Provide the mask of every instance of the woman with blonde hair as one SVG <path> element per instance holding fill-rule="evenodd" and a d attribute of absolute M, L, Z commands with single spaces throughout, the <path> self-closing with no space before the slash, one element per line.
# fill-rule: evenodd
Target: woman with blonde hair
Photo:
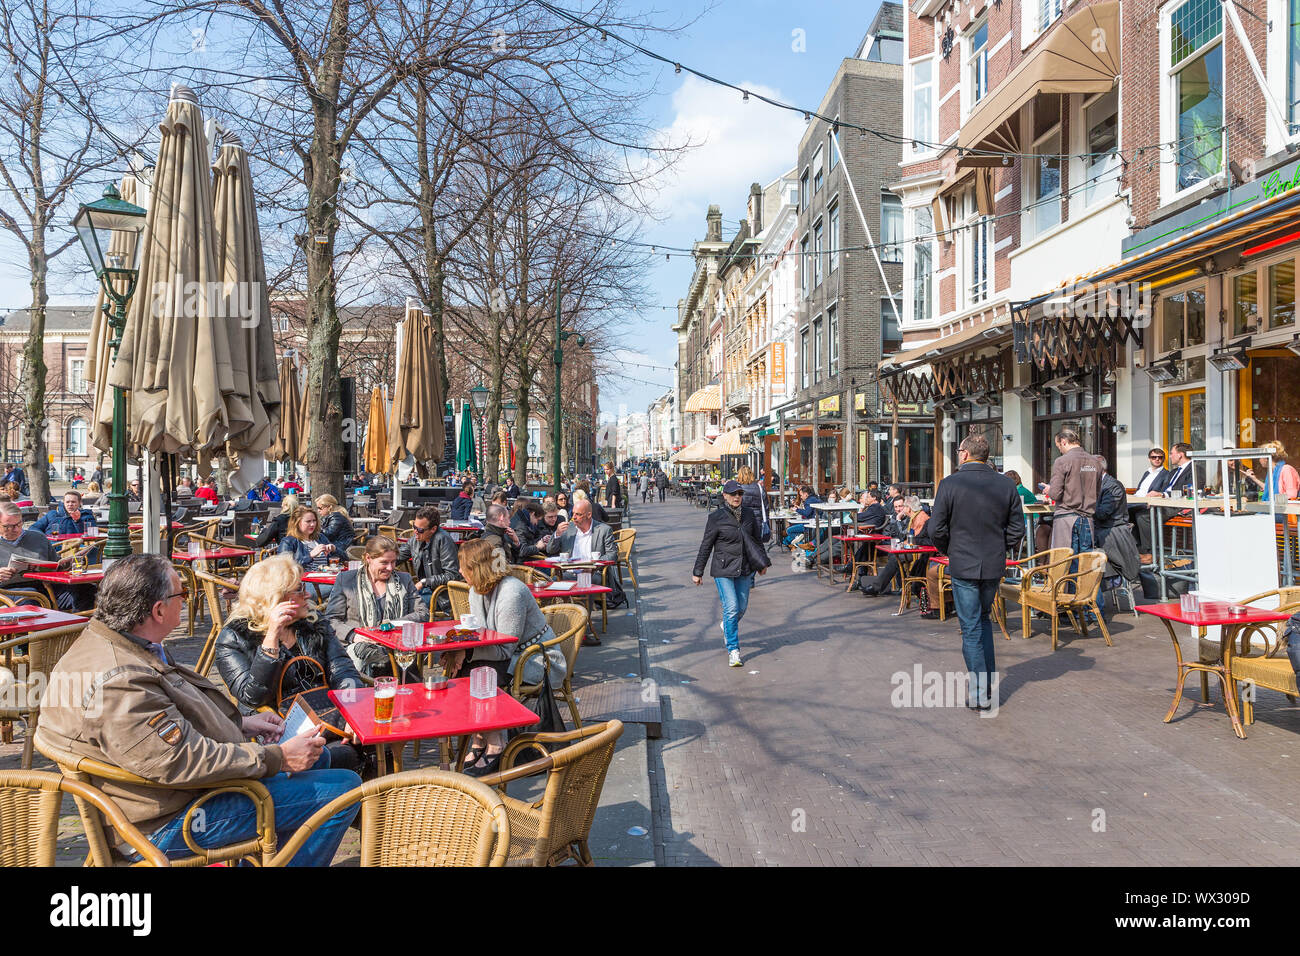
<path fill-rule="evenodd" d="M 281 541 L 278 553 L 291 555 L 296 562 L 306 571 L 316 571 L 327 567 L 330 556 L 336 553 L 336 547 L 323 538 L 319 532 L 319 515 L 314 508 L 300 505 L 294 509 L 290 516 L 286 535 Z"/>
<path fill-rule="evenodd" d="M 470 609 L 486 629 L 519 637 L 515 645 L 494 645 L 473 650 L 459 668 L 459 676 L 466 677 L 474 667 L 491 666 L 498 674 L 498 687 L 508 686 L 518 651 L 531 643 L 554 639 L 554 634 L 527 585 L 509 573 L 509 565 L 500 546 L 492 541 L 480 539 L 468 543 L 460 549 L 459 556 L 461 574 L 470 586 Z M 476 776 L 495 770 L 505 743 L 504 733 L 497 732 L 477 737 L 465 762 L 465 772 Z M 447 660 L 448 673 L 452 673 L 457 660 Z M 447 655 L 458 659 L 461 655 Z"/>
<path fill-rule="evenodd" d="M 321 519 L 321 537 L 334 546 L 337 553 L 342 554 L 356 542 L 356 532 L 344 509 L 340 507 L 337 499 L 328 493 L 316 497 L 315 504 L 319 511 Z"/>
<path fill-rule="evenodd" d="M 361 678 L 327 622 L 313 610 L 302 582 L 302 569 L 287 555 L 277 555 L 254 564 L 243 577 L 234 606 L 216 641 L 215 660 L 222 679 L 244 713 L 252 713 L 263 706 L 278 709 L 293 696 L 323 686 L 338 690 L 362 687 Z M 341 740 L 326 747 L 331 759 L 325 766 L 358 770 L 362 765 L 364 755 L 351 744 Z"/>
<path fill-rule="evenodd" d="M 299 500 L 296 495 L 287 495 L 281 500 L 279 513 L 266 524 L 254 542 L 254 547 L 260 549 L 279 544 L 286 534 L 292 513 L 299 505 Z"/>

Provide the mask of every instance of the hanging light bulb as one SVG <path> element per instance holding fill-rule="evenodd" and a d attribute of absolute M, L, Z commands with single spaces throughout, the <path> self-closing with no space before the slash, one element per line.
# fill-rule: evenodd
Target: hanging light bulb
<path fill-rule="evenodd" d="M 682 69 L 679 63 L 674 64 L 676 74 L 680 74 Z"/>
<path fill-rule="evenodd" d="M 743 102 L 748 102 L 749 98 L 749 93 L 746 89 L 743 93 Z"/>

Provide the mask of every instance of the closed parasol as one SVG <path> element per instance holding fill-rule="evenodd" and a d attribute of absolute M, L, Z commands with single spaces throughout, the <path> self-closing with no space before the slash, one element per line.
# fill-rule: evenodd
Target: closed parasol
<path fill-rule="evenodd" d="M 387 418 L 383 396 L 380 388 L 376 387 L 372 391 L 363 456 L 363 467 L 366 472 L 375 473 L 387 473 L 389 464 L 387 456 L 388 438 Z"/>
<path fill-rule="evenodd" d="M 398 365 L 397 380 L 388 437 L 388 457 L 393 466 L 412 457 L 420 474 L 427 475 L 429 463 L 441 460 L 444 448 L 443 402 L 439 377 L 433 360 L 434 336 L 431 321 L 416 307 L 408 305 Z"/>
<path fill-rule="evenodd" d="M 121 348 L 109 374 L 109 384 L 131 390 L 128 438 L 133 444 L 153 452 L 201 454 L 223 445 L 228 434 L 227 399 L 234 389 L 229 338 L 220 326 L 222 284 L 216 265 L 211 177 L 207 146 L 196 96 L 187 87 L 175 87 L 161 130 L 162 135 L 146 223 L 137 290 L 129 305 Z"/>
<path fill-rule="evenodd" d="M 457 470 L 462 472 L 475 467 L 476 461 L 474 431 L 472 415 L 468 401 L 463 406 L 461 417 L 460 432 L 457 444 L 456 456 Z"/>
<path fill-rule="evenodd" d="M 292 354 L 287 354 L 281 359 L 278 375 L 279 390 L 281 395 L 280 415 L 276 437 L 266 452 L 266 457 L 273 460 L 302 461 L 306 451 L 305 418 L 305 405 L 299 384 L 297 371 Z"/>

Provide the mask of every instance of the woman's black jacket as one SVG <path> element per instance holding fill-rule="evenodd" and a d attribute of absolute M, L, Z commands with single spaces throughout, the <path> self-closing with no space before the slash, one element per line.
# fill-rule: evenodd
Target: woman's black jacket
<path fill-rule="evenodd" d="M 741 537 L 742 532 L 750 537 L 755 546 L 760 547 L 761 526 L 757 515 L 752 509 L 742 505 L 739 524 L 726 505 L 708 515 L 703 538 L 694 566 L 693 576 L 702 576 L 711 551 L 713 560 L 710 572 L 713 577 L 736 578 L 756 572 L 758 568 L 752 566 L 746 556 L 746 551 Z"/>

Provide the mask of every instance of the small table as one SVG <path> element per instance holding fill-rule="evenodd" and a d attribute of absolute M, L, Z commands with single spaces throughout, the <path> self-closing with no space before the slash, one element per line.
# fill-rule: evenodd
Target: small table
<path fill-rule="evenodd" d="M 215 561 L 229 559 L 249 557 L 253 555 L 254 551 L 250 549 L 235 547 L 220 547 L 220 548 L 204 550 L 196 554 L 192 554 L 188 552 L 174 552 L 172 556 L 174 560 L 186 562 L 203 561 Z"/>
<path fill-rule="evenodd" d="M 614 589 L 601 585 L 592 585 L 588 587 L 580 587 L 575 584 L 572 588 L 552 590 L 550 586 L 540 588 L 531 586 L 529 590 L 537 601 L 552 600 L 567 600 L 581 598 L 588 611 L 588 631 L 594 639 L 595 633 L 591 626 L 591 598 L 598 596 L 602 598 L 602 633 L 607 633 L 607 609 L 605 599 Z"/>
<path fill-rule="evenodd" d="M 317 571 L 305 573 L 302 577 L 302 582 L 313 585 L 318 601 L 322 600 L 322 596 L 320 590 L 321 586 L 332 586 L 336 583 L 338 572 Z"/>
<path fill-rule="evenodd" d="M 100 583 L 103 579 L 105 571 L 100 570 L 79 573 L 54 571 L 46 572 L 29 572 L 24 576 L 30 580 L 40 581 L 44 587 L 52 605 L 57 603 L 57 599 L 53 591 L 52 585 L 94 585 Z"/>
<path fill-rule="evenodd" d="M 909 554 L 918 557 L 925 555 L 938 554 L 937 548 L 929 545 L 891 547 L 890 545 L 877 544 L 877 552 L 900 556 Z M 910 604 L 910 596 L 909 585 L 918 581 L 925 582 L 924 573 L 919 578 L 909 574 L 907 568 L 903 567 L 900 557 L 900 567 L 902 588 L 898 613 L 900 616 Z"/>
<path fill-rule="evenodd" d="M 878 542 L 882 540 L 889 540 L 889 535 L 870 534 L 842 534 L 833 536 L 833 539 L 846 545 L 859 543 Z M 847 576 L 849 586 L 846 591 L 850 590 L 857 575 L 858 566 L 871 567 L 875 571 L 875 563 L 874 558 L 870 561 L 858 562 L 855 548 L 852 560 L 848 563 Z"/>
<path fill-rule="evenodd" d="M 82 616 L 58 610 L 24 606 L 20 608 L 7 608 L 0 611 L 0 640 L 35 632 L 57 628 L 87 621 Z M 0 721 L 0 741 L 11 744 L 13 737 L 13 728 L 11 720 Z M 12 669 L 13 661 L 13 647 L 4 648 L 2 663 L 7 668 Z"/>
<path fill-rule="evenodd" d="M 1234 614 L 1229 609 L 1240 606 L 1225 602 L 1202 601 L 1197 612 L 1183 612 L 1181 602 L 1139 606 L 1136 611 L 1160 618 L 1164 623 L 1174 647 L 1178 672 L 1174 700 L 1164 719 L 1165 724 L 1172 720 L 1181 701 L 1185 679 L 1191 671 L 1216 674 L 1220 679 L 1227 708 L 1236 736 L 1245 740 L 1244 730 L 1237 708 L 1236 696 L 1223 660 L 1223 646 L 1236 639 L 1238 630 L 1245 625 L 1259 623 L 1274 623 L 1288 620 L 1291 615 L 1277 610 L 1244 606 L 1244 613 Z M 1197 638 L 1203 638 L 1207 627 L 1221 626 L 1220 651 L 1217 661 L 1184 660 L 1173 623 L 1187 624 L 1197 629 Z"/>
<path fill-rule="evenodd" d="M 72 540 L 100 540 L 105 537 L 97 533 L 86 533 L 82 534 L 55 534 L 47 535 L 47 539 L 53 543 L 60 543 Z"/>
<path fill-rule="evenodd" d="M 428 622 L 423 625 L 425 643 L 414 649 L 416 654 L 431 654 L 475 649 L 479 647 L 517 643 L 518 637 L 486 629 L 478 631 L 481 637 L 475 640 L 447 640 L 440 642 L 430 640 L 446 633 L 458 624 L 453 621 Z M 389 631 L 377 629 L 359 628 L 355 630 L 356 635 L 370 640 L 388 649 L 394 677 L 398 676 L 399 670 L 391 652 L 399 648 L 398 640 L 401 632 L 399 628 Z"/>
<path fill-rule="evenodd" d="M 374 720 L 374 690 L 369 687 L 328 692 L 328 696 L 363 745 L 375 747 L 381 776 L 387 772 L 386 751 L 396 745 L 393 755 L 394 769 L 401 770 L 401 746 L 410 741 L 454 737 L 468 738 L 472 734 L 528 726 L 538 721 L 538 715 L 500 689 L 494 698 L 479 700 L 469 696 L 469 678 L 450 680 L 446 689 L 429 692 L 421 686 L 413 686 L 413 694 L 395 697 L 392 722 L 378 725 Z"/>

